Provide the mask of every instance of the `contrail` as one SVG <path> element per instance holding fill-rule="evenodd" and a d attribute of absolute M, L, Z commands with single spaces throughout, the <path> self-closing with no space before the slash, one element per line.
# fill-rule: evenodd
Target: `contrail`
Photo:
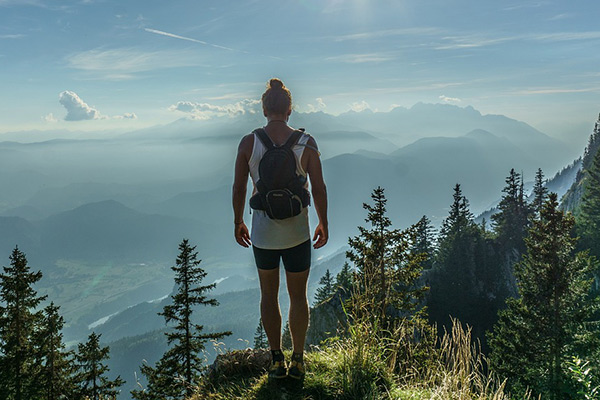
<path fill-rule="evenodd" d="M 248 52 L 227 47 L 209 43 L 204 41 L 199 40 L 178 35 L 158 30 L 154 29 L 145 28 L 144 30 L 148 32 L 156 34 L 174 38 L 193 42 L 225 50 L 237 52 L 248 53 Z"/>

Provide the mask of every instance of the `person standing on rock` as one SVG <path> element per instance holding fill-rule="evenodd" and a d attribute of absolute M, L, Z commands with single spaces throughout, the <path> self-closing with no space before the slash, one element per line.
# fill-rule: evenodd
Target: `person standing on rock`
<path fill-rule="evenodd" d="M 243 137 L 239 145 L 235 165 L 235 174 L 233 186 L 234 233 L 237 243 L 246 248 L 252 246 L 260 283 L 261 295 L 260 309 L 262 321 L 272 353 L 272 361 L 269 373 L 270 380 L 288 377 L 301 380 L 305 373 L 303 354 L 309 319 L 309 308 L 307 298 L 307 283 L 311 261 L 311 240 L 308 218 L 308 206 L 312 199 L 307 189 L 309 178 L 313 203 L 319 220 L 313 236 L 313 247 L 318 250 L 328 242 L 327 195 L 318 148 L 314 138 L 302 130 L 297 130 L 287 125 L 292 109 L 292 100 L 290 92 L 278 78 L 270 79 L 262 98 L 263 113 L 267 120 L 266 125 Z M 293 346 L 293 352 L 290 363 L 286 364 L 281 348 L 281 314 L 278 299 L 280 261 L 283 261 L 290 300 L 289 325 Z M 243 220 L 247 183 L 250 174 L 254 187 L 250 203 L 252 218 L 252 229 L 251 234 Z"/>

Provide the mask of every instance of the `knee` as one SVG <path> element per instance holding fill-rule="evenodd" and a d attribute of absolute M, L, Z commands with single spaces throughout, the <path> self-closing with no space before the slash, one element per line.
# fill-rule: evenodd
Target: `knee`
<path fill-rule="evenodd" d="M 272 305 L 274 304 L 278 304 L 278 293 L 263 292 L 262 294 L 261 292 L 261 304 Z"/>
<path fill-rule="evenodd" d="M 289 297 L 290 299 L 290 305 L 293 306 L 308 306 L 308 302 L 307 297 L 305 292 L 300 292 L 302 293 L 290 293 Z"/>

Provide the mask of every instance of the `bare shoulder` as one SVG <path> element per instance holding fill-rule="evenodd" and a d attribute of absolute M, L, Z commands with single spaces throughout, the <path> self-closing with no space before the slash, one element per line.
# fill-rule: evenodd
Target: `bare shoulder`
<path fill-rule="evenodd" d="M 250 133 L 250 134 L 245 135 L 240 141 L 238 148 L 238 152 L 244 153 L 247 154 L 251 154 L 253 148 L 254 142 L 254 134 Z"/>
<path fill-rule="evenodd" d="M 309 138 L 306 145 L 314 147 L 315 149 L 319 149 L 318 148 L 316 141 L 312 135 L 308 134 L 307 134 Z"/>

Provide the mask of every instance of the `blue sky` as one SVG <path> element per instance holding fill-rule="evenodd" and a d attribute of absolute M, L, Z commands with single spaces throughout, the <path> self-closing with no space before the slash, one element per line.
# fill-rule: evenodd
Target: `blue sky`
<path fill-rule="evenodd" d="M 188 0 L 184 1 L 124 0 L 0 0 L 0 132 L 34 129 L 104 130 L 109 129 L 134 129 L 167 122 L 183 117 L 208 118 L 254 109 L 266 81 L 273 76 L 281 77 L 292 90 L 298 111 L 320 110 L 334 114 L 367 108 L 384 112 L 395 106 L 409 107 L 418 102 L 471 105 L 485 114 L 502 114 L 524 121 L 563 140 L 578 134 L 588 135 L 600 109 L 600 28 L 597 23 L 600 1 L 517 0 L 312 0 L 246 1 Z"/>

